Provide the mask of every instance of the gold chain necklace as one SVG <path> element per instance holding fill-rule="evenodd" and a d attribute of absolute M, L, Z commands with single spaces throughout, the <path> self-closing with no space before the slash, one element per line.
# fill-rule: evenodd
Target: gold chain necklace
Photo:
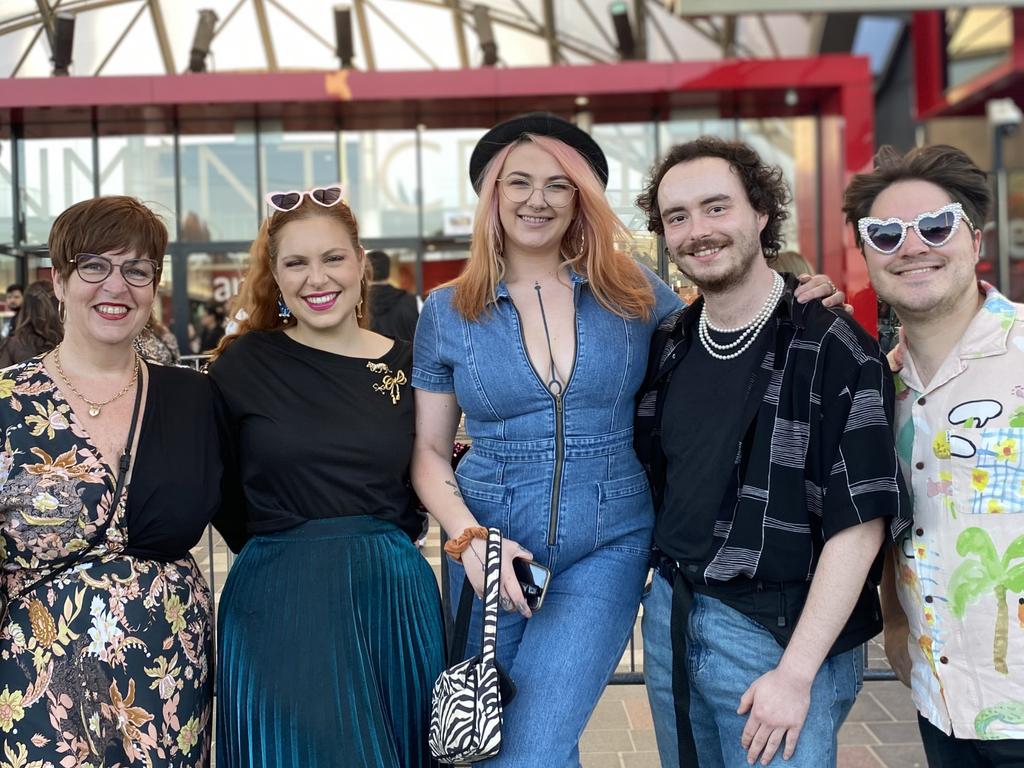
<path fill-rule="evenodd" d="M 103 402 L 94 402 L 81 393 L 71 382 L 63 371 L 60 356 L 61 344 L 54 349 L 54 360 L 56 368 L 64 384 L 77 396 L 89 406 L 88 413 L 91 417 L 98 417 L 101 413 L 102 408 L 126 394 L 136 382 L 140 371 L 140 359 L 138 354 L 134 354 L 135 362 L 133 374 L 129 381 L 117 394 Z"/>

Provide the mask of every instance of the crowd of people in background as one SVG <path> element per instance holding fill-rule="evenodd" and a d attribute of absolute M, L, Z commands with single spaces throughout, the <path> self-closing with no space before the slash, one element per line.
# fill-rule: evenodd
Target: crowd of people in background
<path fill-rule="evenodd" d="M 836 766 L 839 731 L 861 688 L 864 644 L 881 631 L 892 667 L 912 692 L 930 768 L 1024 766 L 1024 639 L 1008 616 L 1018 601 L 1024 626 L 1024 309 L 975 276 L 990 199 L 985 174 L 958 148 L 940 146 L 878 153 L 875 169 L 852 178 L 843 207 L 874 288 L 902 325 L 888 354 L 848 313 L 834 282 L 782 245 L 790 194 L 781 172 L 748 144 L 707 136 L 674 146 L 654 164 L 636 205 L 697 297 L 689 304 L 620 246 L 630 238 L 606 197 L 608 161 L 590 134 L 549 113 L 531 113 L 497 124 L 475 145 L 467 173 L 478 198 L 469 257 L 463 274 L 421 299 L 390 284 L 391 258 L 361 245 L 358 220 L 339 185 L 268 194 L 239 295 L 229 306 L 203 305 L 189 351 L 212 356 L 207 376 L 178 366 L 179 344 L 155 311 L 168 231 L 157 216 L 135 198 L 108 195 L 77 203 L 56 218 L 49 239 L 54 280 L 9 286 L 0 358 L 0 522 L 4 542 L 0 596 L 0 741 L 11 765 L 208 767 L 216 744 L 217 768 L 430 768 L 431 687 L 444 669 L 493 643 L 504 679 L 500 749 L 484 766 L 572 768 L 580 765 L 579 740 L 623 652 L 642 603 L 646 682 L 663 767 Z M 444 528 L 452 605 L 464 606 L 467 647 L 446 649 L 442 603 L 432 571 L 415 546 L 428 513 Z M 209 589 L 189 551 L 212 523 L 237 555 L 221 596 L 215 649 Z M 488 529 L 501 532 L 497 624 L 484 623 Z M 543 603 L 529 602 L 515 560 L 541 567 L 549 575 Z M 472 446 L 452 460 L 460 424 Z"/>

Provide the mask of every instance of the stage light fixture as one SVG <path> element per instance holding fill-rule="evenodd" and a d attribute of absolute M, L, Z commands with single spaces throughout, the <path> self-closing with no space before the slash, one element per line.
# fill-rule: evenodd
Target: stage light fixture
<path fill-rule="evenodd" d="M 190 54 L 189 71 L 198 72 L 206 72 L 206 60 L 209 54 L 218 17 L 214 11 L 209 9 L 199 10 L 199 18 L 197 24 Z"/>
<path fill-rule="evenodd" d="M 351 15 L 351 8 L 347 5 L 335 5 L 333 9 L 336 45 L 336 52 L 341 68 L 346 69 L 352 68 L 354 55 L 353 33 Z"/>
<path fill-rule="evenodd" d="M 617 49 L 622 60 L 634 59 L 636 55 L 635 41 L 629 17 L 627 2 L 613 2 L 609 7 L 618 43 Z"/>
<path fill-rule="evenodd" d="M 498 62 L 498 47 L 494 36 L 489 7 L 482 4 L 475 4 L 472 11 L 476 30 L 482 53 L 484 66 L 495 66 Z"/>
<path fill-rule="evenodd" d="M 72 62 L 72 57 L 75 21 L 75 16 L 71 14 L 59 13 L 55 16 L 54 25 L 54 31 L 52 51 L 53 76 L 67 76 Z"/>

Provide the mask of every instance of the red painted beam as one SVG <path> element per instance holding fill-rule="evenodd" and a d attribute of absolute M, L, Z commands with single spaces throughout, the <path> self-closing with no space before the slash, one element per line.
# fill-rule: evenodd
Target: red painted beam
<path fill-rule="evenodd" d="M 492 99 L 570 95 L 605 95 L 688 91 L 759 90 L 830 88 L 870 79 L 866 58 L 831 54 L 809 59 L 655 63 L 647 62 L 555 67 L 394 72 L 203 73 L 181 75 L 120 77 L 17 78 L 4 80 L 0 92 L 0 108 L 117 106 L 347 101 L 362 102 L 403 101 L 432 101 L 440 99 Z"/>

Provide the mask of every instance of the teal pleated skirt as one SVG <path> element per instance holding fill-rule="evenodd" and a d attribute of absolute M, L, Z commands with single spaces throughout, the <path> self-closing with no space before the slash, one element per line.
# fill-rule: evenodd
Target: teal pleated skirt
<path fill-rule="evenodd" d="M 436 765 L 429 754 L 430 691 L 444 664 L 443 632 L 439 594 L 434 574 L 409 537 L 389 523 L 367 516 L 313 520 L 290 530 L 251 538 L 232 566 L 222 594 L 218 618 L 216 768 L 423 768 Z"/>

